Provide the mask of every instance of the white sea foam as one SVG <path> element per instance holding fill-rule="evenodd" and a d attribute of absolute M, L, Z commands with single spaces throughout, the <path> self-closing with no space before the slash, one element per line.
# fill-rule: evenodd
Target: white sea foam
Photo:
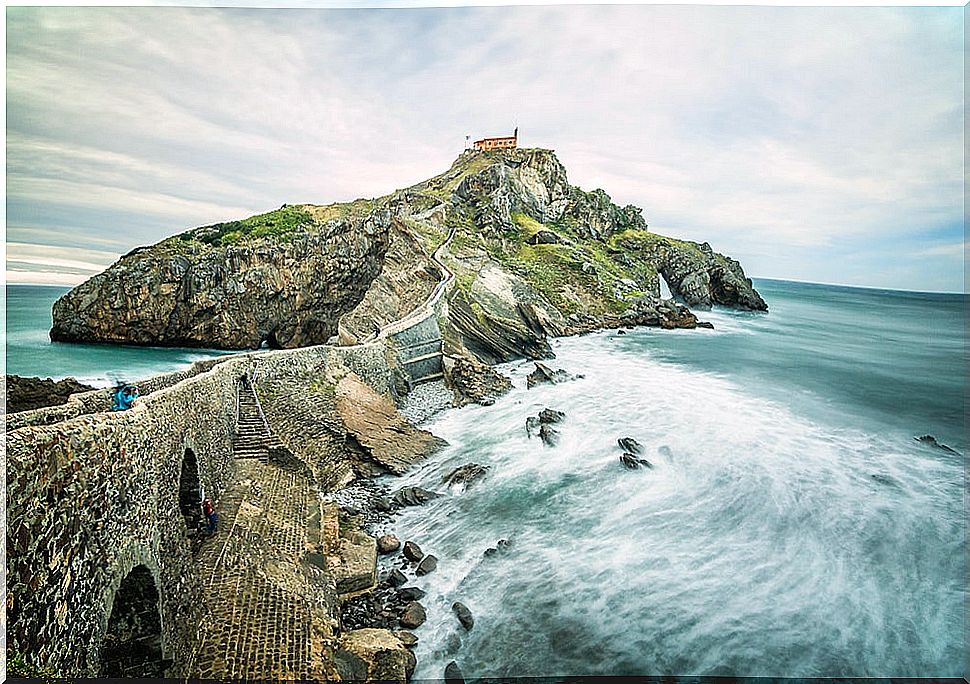
<path fill-rule="evenodd" d="M 606 333 L 559 342 L 554 365 L 586 377 L 562 384 L 523 389 L 529 363 L 507 365 L 516 387 L 492 407 L 474 406 L 441 414 L 427 426 L 452 446 L 401 481 L 446 491 L 439 481 L 450 469 L 471 461 L 492 467 L 484 481 L 402 515 L 397 531 L 441 558 L 437 572 L 416 582 L 427 590 L 428 622 L 419 632 L 417 677 L 440 677 L 446 662 L 456 658 L 467 676 L 502 676 L 659 673 L 812 676 L 959 674 L 963 597 L 962 463 L 937 457 L 916 445 L 860 430 L 819 424 L 782 403 L 763 399 L 723 377 L 652 360 L 644 349 L 608 347 Z M 526 436 L 525 419 L 545 407 L 566 411 L 559 445 L 552 448 Z M 617 437 L 637 438 L 654 468 L 628 472 L 620 463 Z M 454 600 L 465 602 L 476 616 L 475 629 L 464 634 L 449 607 Z M 504 537 L 514 542 L 510 553 L 483 559 L 482 552 Z M 448 648 L 454 633 L 462 639 L 458 651 Z"/>

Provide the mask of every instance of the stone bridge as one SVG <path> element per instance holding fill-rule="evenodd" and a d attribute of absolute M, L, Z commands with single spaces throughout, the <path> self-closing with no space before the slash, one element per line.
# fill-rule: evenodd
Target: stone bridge
<path fill-rule="evenodd" d="M 442 376 L 439 321 L 450 274 L 424 306 L 366 343 L 350 347 L 328 346 L 229 355 L 196 363 L 191 368 L 140 382 L 143 396 L 130 411 L 110 412 L 110 389 L 75 395 L 67 404 L 7 416 L 7 654 L 19 654 L 62 675 L 79 676 L 325 678 L 333 674 L 310 668 L 315 652 L 332 613 L 334 586 L 314 552 L 336 542 L 324 533 L 337 523 L 325 513 L 300 464 L 280 464 L 244 451 L 241 444 L 252 446 L 253 436 L 239 432 L 254 429 L 251 377 L 307 380 L 336 365 L 355 373 L 379 393 L 399 397 L 404 386 Z M 197 533 L 200 493 L 223 502 L 225 540 L 200 547 Z M 268 568 L 292 564 L 300 586 L 277 587 Z M 293 596 L 302 597 L 301 605 L 313 607 L 302 623 L 289 602 Z M 265 635 L 235 633 L 244 624 L 256 625 Z M 256 435 L 255 441 L 266 446 L 268 435 Z"/>

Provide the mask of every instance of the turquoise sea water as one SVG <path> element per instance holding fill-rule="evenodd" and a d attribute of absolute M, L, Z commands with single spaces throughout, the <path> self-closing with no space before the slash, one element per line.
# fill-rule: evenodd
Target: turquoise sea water
<path fill-rule="evenodd" d="M 772 310 L 767 315 L 720 310 L 699 314 L 716 325 L 716 330 L 607 332 L 556 341 L 554 366 L 586 376 L 564 384 L 525 389 L 529 362 L 507 365 L 517 387 L 490 407 L 473 406 L 440 414 L 426 426 L 451 445 L 391 487 L 416 484 L 448 494 L 420 508 L 408 509 L 389 529 L 439 557 L 438 571 L 414 582 L 427 591 L 428 622 L 418 630 L 418 678 L 440 678 L 447 662 L 456 660 L 467 677 L 654 674 L 805 677 L 888 676 L 957 676 L 965 672 L 965 458 L 913 440 L 926 432 L 966 454 L 964 297 L 765 281 L 756 282 Z M 559 445 L 552 448 L 526 436 L 525 420 L 546 406 L 566 412 Z M 490 466 L 486 479 L 464 491 L 445 491 L 442 476 L 468 461 Z M 639 440 L 653 469 L 624 470 L 616 440 L 624 435 Z M 474 629 L 465 633 L 450 610 L 454 600 L 468 604 L 475 617 Z M 499 539 L 512 540 L 509 553 L 482 557 Z"/>
<path fill-rule="evenodd" d="M 50 377 L 57 379 L 72 376 L 82 382 L 96 386 L 110 386 L 119 381 L 134 381 L 187 366 L 196 360 L 223 353 L 209 350 L 88 344 L 52 343 L 49 338 L 49 331 L 52 325 L 51 308 L 55 300 L 70 289 L 65 287 L 18 285 L 6 285 L 6 373 L 24 376 Z"/>

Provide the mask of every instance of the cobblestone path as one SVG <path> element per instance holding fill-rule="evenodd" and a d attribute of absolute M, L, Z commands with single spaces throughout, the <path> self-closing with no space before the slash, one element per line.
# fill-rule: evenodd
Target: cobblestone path
<path fill-rule="evenodd" d="M 323 671 L 332 593 L 321 569 L 304 561 L 308 550 L 308 525 L 312 506 L 320 506 L 305 474 L 246 456 L 237 459 L 237 483 L 216 507 L 220 515 L 219 531 L 201 547 L 197 557 L 205 589 L 205 608 L 197 645 L 188 667 L 188 678 L 272 679 L 332 679 L 334 674 Z"/>

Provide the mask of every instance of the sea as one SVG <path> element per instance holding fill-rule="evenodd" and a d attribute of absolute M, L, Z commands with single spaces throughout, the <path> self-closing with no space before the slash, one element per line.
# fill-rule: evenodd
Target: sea
<path fill-rule="evenodd" d="M 132 382 L 190 366 L 194 361 L 228 353 L 224 351 L 177 348 L 50 342 L 49 333 L 52 323 L 52 306 L 57 299 L 71 289 L 67 287 L 6 284 L 6 373 L 21 376 L 61 379 L 71 376 L 83 383 L 96 387 L 113 386 L 120 382 Z"/>
<path fill-rule="evenodd" d="M 547 363 L 576 377 L 564 383 L 525 388 L 532 362 L 515 362 L 499 368 L 513 379 L 514 389 L 491 405 L 442 411 L 423 424 L 450 445 L 391 485 L 421 485 L 444 495 L 422 506 L 406 509 L 387 528 L 439 558 L 437 570 L 413 582 L 426 591 L 427 622 L 418 629 L 416 679 L 438 679 L 453 660 L 467 677 L 552 677 L 594 675 L 697 675 L 795 677 L 958 677 L 966 673 L 966 427 L 966 295 L 893 291 L 756 279 L 770 312 L 757 313 L 720 309 L 696 312 L 715 329 L 606 331 L 552 341 L 557 357 Z M 104 382 L 171 370 L 218 352 L 50 343 L 50 306 L 63 289 L 7 286 L 7 372 Z M 545 407 L 565 412 L 556 447 L 529 437 L 524 424 Z M 442 477 L 467 462 L 488 466 L 486 477 L 466 488 L 447 488 Z M 639 441 L 649 465 L 632 471 L 620 463 L 622 436 Z M 470 632 L 461 627 L 451 608 L 457 600 L 468 606 L 476 620 Z M 929 434 L 949 450 L 916 439 Z"/>

